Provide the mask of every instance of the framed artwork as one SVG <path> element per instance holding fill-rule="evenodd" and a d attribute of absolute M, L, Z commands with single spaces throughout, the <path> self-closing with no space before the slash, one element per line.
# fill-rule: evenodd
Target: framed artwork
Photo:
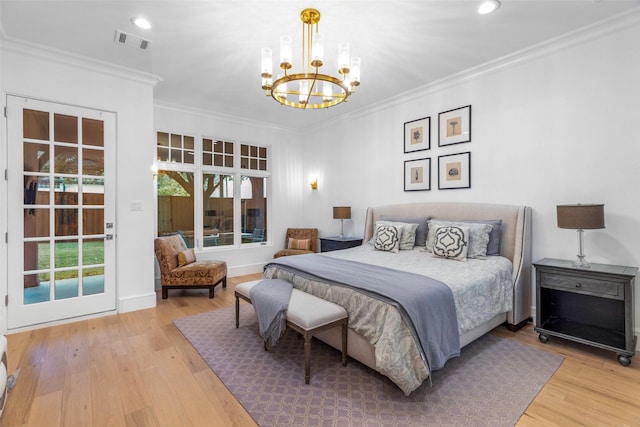
<path fill-rule="evenodd" d="M 417 151 L 428 150 L 430 149 L 430 117 L 423 118 L 404 123 L 404 153 L 408 153 Z"/>
<path fill-rule="evenodd" d="M 422 158 L 424 159 L 409 160 L 404 162 L 404 191 L 423 191 L 431 189 L 431 158 Z"/>
<path fill-rule="evenodd" d="M 450 145 L 468 142 L 471 142 L 471 105 L 463 107 L 439 113 L 439 136 L 438 143 L 440 147 Z"/>
<path fill-rule="evenodd" d="M 438 188 L 442 190 L 447 189 L 471 188 L 471 152 L 464 152 L 462 153 L 438 156 Z"/>

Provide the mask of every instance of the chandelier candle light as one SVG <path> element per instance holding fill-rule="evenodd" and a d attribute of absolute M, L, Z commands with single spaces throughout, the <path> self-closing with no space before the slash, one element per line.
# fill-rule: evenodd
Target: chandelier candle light
<path fill-rule="evenodd" d="M 292 64 L 292 40 L 290 36 L 282 36 L 280 40 L 280 67 L 285 73 L 273 81 L 273 67 L 272 50 L 268 48 L 262 48 L 261 64 L 262 89 L 277 102 L 290 107 L 302 109 L 314 109 L 327 108 L 344 102 L 355 90 L 360 83 L 360 58 L 350 58 L 349 43 L 338 43 L 338 77 L 320 73 L 319 68 L 323 65 L 324 51 L 324 34 L 318 32 L 318 23 L 320 19 L 320 12 L 312 8 L 306 8 L 300 14 L 302 25 L 302 72 L 289 74 Z"/>

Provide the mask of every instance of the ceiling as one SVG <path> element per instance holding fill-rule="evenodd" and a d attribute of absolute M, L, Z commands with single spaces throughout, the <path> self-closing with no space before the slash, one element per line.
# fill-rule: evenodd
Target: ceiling
<path fill-rule="evenodd" d="M 503 0 L 500 8 L 489 16 L 475 13 L 480 0 L 400 0 L 386 1 L 364 0 L 308 0 L 143 0 L 82 0 L 66 1 L 0 0 L 0 28 L 5 38 L 23 40 L 156 75 L 161 79 L 154 89 L 155 102 L 232 115 L 286 127 L 300 129 L 383 102 L 394 96 L 575 30 L 640 7 L 640 1 L 614 0 Z M 278 61 L 280 35 L 292 35 L 295 52 L 300 50 L 300 10 L 314 6 L 321 12 L 320 31 L 325 32 L 325 73 L 335 74 L 338 41 L 350 41 L 352 56 L 362 57 L 361 85 L 348 102 L 325 110 L 304 111 L 281 106 L 265 95 L 260 86 L 260 52 L 262 47 L 272 47 L 275 65 Z M 116 29 L 151 41 L 148 52 L 113 42 Z M 140 30 L 131 23 L 131 17 L 140 15 L 146 17 L 153 26 L 150 30 Z M 294 71 L 299 70 L 299 59 L 294 56 Z"/>

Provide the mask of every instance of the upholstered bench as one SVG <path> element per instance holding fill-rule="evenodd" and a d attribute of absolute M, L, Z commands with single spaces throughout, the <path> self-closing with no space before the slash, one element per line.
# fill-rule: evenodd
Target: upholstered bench
<path fill-rule="evenodd" d="M 348 314 L 343 307 L 294 288 L 291 295 L 286 315 L 288 327 L 302 335 L 304 340 L 305 383 L 310 384 L 310 366 L 311 338 L 315 333 L 338 326 L 342 326 L 342 364 L 346 367 L 347 359 L 347 334 Z M 240 298 L 250 303 L 250 289 L 261 280 L 257 280 L 242 283 L 236 286 L 235 291 L 236 328 L 239 328 L 239 312 Z"/>

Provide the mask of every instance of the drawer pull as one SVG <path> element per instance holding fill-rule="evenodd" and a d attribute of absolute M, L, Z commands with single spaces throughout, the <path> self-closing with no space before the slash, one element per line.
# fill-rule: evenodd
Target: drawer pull
<path fill-rule="evenodd" d="M 576 283 L 575 286 L 577 288 L 581 288 L 582 287 L 581 283 Z"/>

